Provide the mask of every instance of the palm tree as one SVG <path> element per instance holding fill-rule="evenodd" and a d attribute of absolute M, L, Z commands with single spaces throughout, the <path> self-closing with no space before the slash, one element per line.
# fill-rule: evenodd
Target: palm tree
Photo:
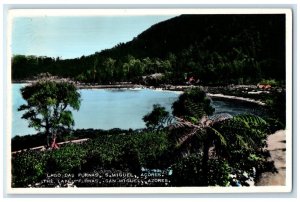
<path fill-rule="evenodd" d="M 254 153 L 265 146 L 266 142 L 266 134 L 264 130 L 267 124 L 265 120 L 257 116 L 248 114 L 238 115 L 234 117 L 228 114 L 222 114 L 211 116 L 213 110 L 210 105 L 210 101 L 202 90 L 198 88 L 188 91 L 180 96 L 178 101 L 173 104 L 173 114 L 176 120 L 170 127 L 175 137 L 177 149 L 182 151 L 181 153 L 185 155 L 194 150 L 199 150 L 202 155 L 203 186 L 207 186 L 209 184 L 208 179 L 208 162 L 210 158 L 222 158 L 233 164 L 241 160 L 243 154 L 240 155 L 235 152 L 242 150 L 249 155 Z"/>

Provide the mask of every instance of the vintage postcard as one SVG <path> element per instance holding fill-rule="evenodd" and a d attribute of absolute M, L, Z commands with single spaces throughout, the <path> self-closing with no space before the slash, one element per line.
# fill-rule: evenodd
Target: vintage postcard
<path fill-rule="evenodd" d="M 292 188 L 292 10 L 288 9 L 91 9 L 87 10 L 57 9 L 13 9 L 8 11 L 7 48 L 7 107 L 8 123 L 6 133 L 7 146 L 6 189 L 8 194 L 39 194 L 43 193 L 66 194 L 143 193 L 225 193 L 290 192 Z"/>

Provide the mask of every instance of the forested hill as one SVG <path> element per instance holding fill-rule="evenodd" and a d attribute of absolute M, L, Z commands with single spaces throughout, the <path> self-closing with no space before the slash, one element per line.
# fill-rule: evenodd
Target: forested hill
<path fill-rule="evenodd" d="M 16 80 L 30 78 L 42 72 L 48 72 L 54 75 L 72 78 L 84 82 L 105 84 L 120 81 L 127 81 L 140 82 L 142 76 L 157 73 L 163 73 L 164 77 L 159 82 L 176 84 L 185 82 L 188 78 L 192 77 L 201 84 L 255 83 L 265 79 L 285 80 L 285 15 L 263 14 L 265 15 L 182 15 L 154 25 L 127 43 L 121 43 L 114 47 L 88 56 L 83 56 L 79 58 L 63 60 L 59 58 L 14 55 L 12 62 L 12 79 Z"/>

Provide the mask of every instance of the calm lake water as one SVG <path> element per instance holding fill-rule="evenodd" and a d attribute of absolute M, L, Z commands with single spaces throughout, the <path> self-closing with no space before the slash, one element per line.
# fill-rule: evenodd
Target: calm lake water
<path fill-rule="evenodd" d="M 171 112 L 171 104 L 177 99 L 180 94 L 177 92 L 152 90 L 148 89 L 119 90 L 105 89 L 82 89 L 80 92 L 82 101 L 81 106 L 79 111 L 74 111 L 73 114 L 75 122 L 75 129 L 84 128 L 107 129 L 117 128 L 126 129 L 133 128 L 131 129 L 136 129 L 145 127 L 142 117 L 147 113 L 151 112 L 153 104 L 159 104 L 165 107 L 169 111 Z M 17 110 L 20 105 L 25 103 L 20 93 L 20 88 L 24 86 L 24 84 L 12 84 L 13 96 L 13 111 L 12 136 L 19 135 L 34 134 L 37 132 L 33 129 L 28 127 L 27 121 L 20 118 L 25 111 L 18 112 Z M 215 109 L 215 113 L 221 113 L 225 112 L 233 115 L 247 112 L 253 113 L 253 107 L 248 107 L 234 103 L 221 101 L 213 101 L 212 104 Z"/>

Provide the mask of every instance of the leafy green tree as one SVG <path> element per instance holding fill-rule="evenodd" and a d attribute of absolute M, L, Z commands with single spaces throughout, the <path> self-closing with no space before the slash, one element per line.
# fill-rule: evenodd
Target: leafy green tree
<path fill-rule="evenodd" d="M 27 103 L 22 105 L 18 109 L 18 111 L 26 111 L 21 118 L 28 120 L 29 124 L 29 127 L 32 127 L 39 131 L 44 130 L 47 137 L 47 144 L 49 147 L 49 138 L 52 137 L 53 141 L 52 145 L 55 145 L 56 136 L 59 130 L 69 128 L 74 125 L 74 122 L 70 108 L 77 110 L 79 110 L 80 106 L 80 94 L 78 93 L 75 85 L 69 82 L 52 80 L 48 78 L 44 78 L 30 85 L 21 88 L 21 92 L 22 96 Z"/>
<path fill-rule="evenodd" d="M 213 114 L 214 110 L 214 108 L 210 105 L 211 101 L 206 95 L 206 94 L 202 89 L 197 87 L 198 88 L 193 88 L 180 95 L 178 100 L 174 102 L 172 107 L 173 109 L 173 114 L 174 116 L 186 119 L 193 121 L 196 121 L 200 119 L 204 116 L 208 116 Z"/>
<path fill-rule="evenodd" d="M 163 127 L 169 117 L 169 112 L 166 111 L 165 108 L 158 104 L 155 104 L 154 103 L 152 112 L 149 113 L 143 117 L 143 121 L 145 122 L 147 127 L 150 129 L 158 129 Z"/>

